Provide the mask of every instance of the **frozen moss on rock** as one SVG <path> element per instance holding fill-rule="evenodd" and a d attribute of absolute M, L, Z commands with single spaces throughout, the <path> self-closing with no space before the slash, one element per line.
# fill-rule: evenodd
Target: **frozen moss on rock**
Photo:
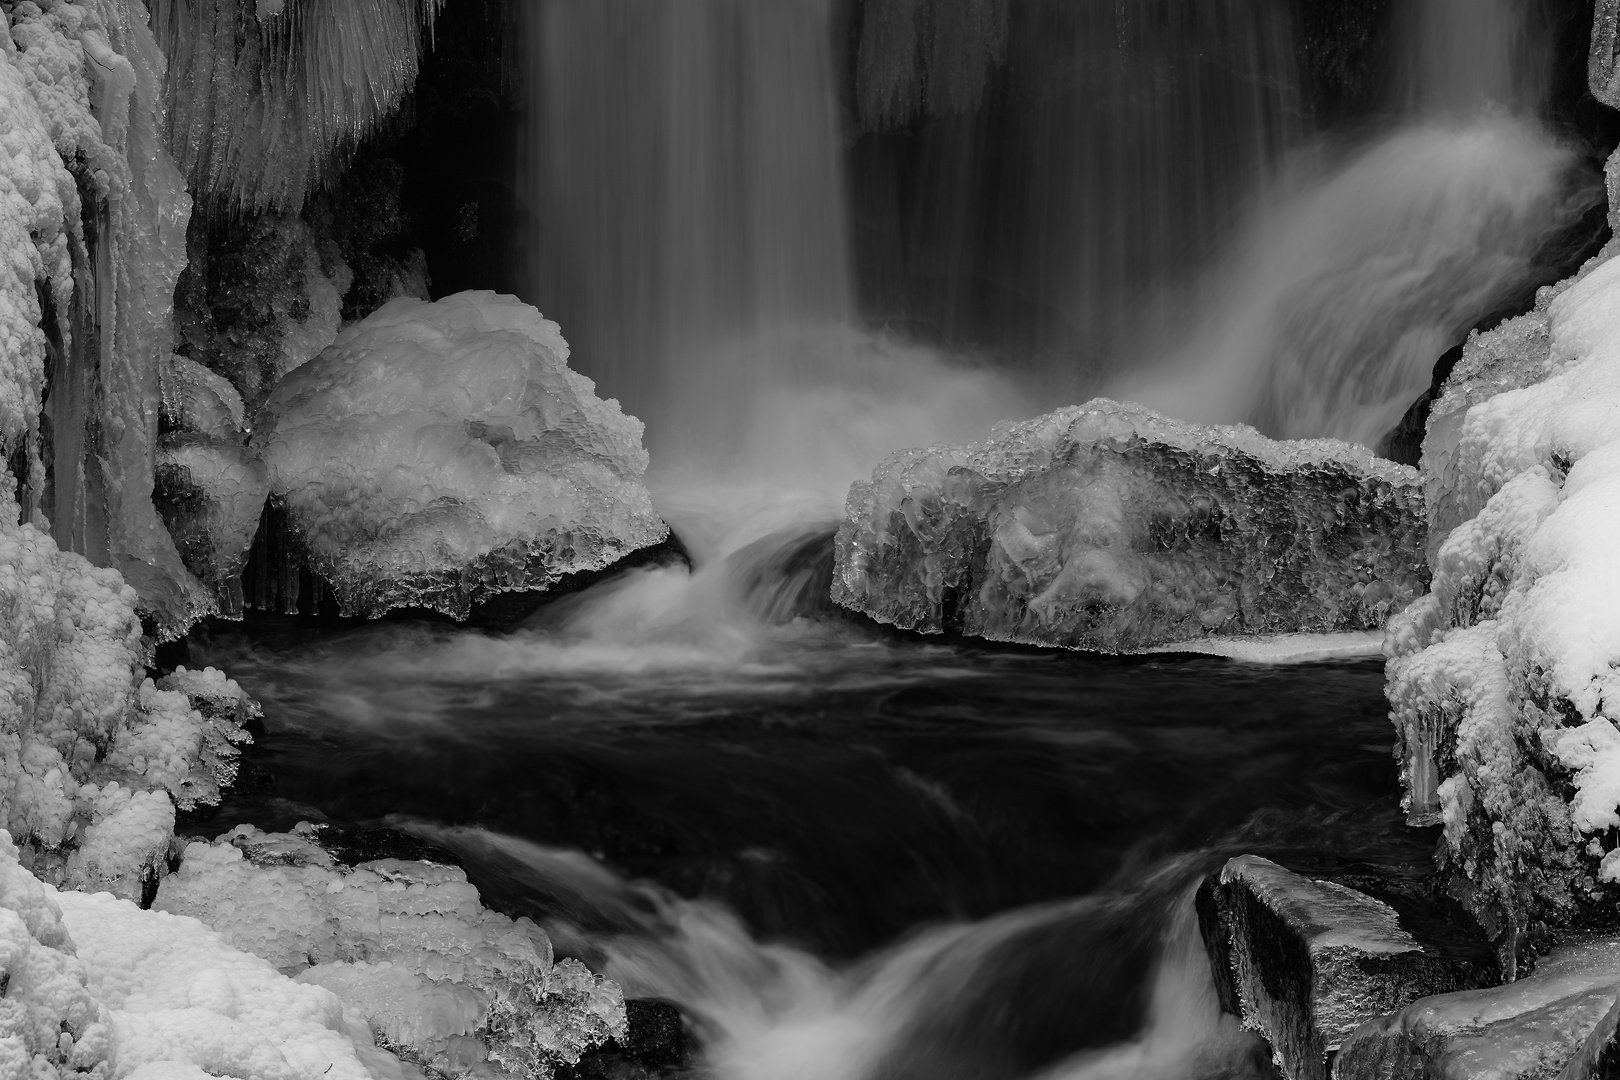
<path fill-rule="evenodd" d="M 556 325 L 513 297 L 475 291 L 431 303 L 399 298 L 346 331 L 319 357 L 289 374 L 271 395 L 256 426 L 255 440 L 269 469 L 272 496 L 281 501 L 306 563 L 331 584 L 344 614 L 374 616 L 396 607 L 421 607 L 464 618 L 473 604 L 504 591 L 546 588 L 567 574 L 598 569 L 668 536 L 642 480 L 649 460 L 641 445 L 642 423 L 595 396 L 592 382 L 567 367 L 568 347 Z"/>

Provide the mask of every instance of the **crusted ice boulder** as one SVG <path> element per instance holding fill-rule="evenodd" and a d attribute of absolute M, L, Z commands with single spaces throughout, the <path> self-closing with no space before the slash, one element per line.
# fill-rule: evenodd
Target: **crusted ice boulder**
<path fill-rule="evenodd" d="M 416 860 L 382 859 L 344 868 L 314 840 L 315 830 L 304 826 L 291 834 L 270 834 L 242 825 L 214 843 L 188 844 L 179 870 L 162 881 L 154 907 L 195 916 L 217 929 L 228 943 L 261 956 L 301 982 L 325 986 L 366 1017 L 378 1037 L 406 1057 L 458 1077 L 487 1059 L 528 1080 L 550 1077 L 555 1066 L 575 1063 L 586 1050 L 626 1035 L 625 1007 L 620 989 L 573 960 L 555 962 L 548 936 L 528 919 L 513 920 L 481 907 L 478 893 L 459 868 Z"/>
<path fill-rule="evenodd" d="M 160 439 L 153 499 L 188 571 L 212 588 L 221 615 L 239 618 L 243 609 L 241 577 L 270 487 L 265 464 L 248 450 L 243 401 L 229 381 L 191 360 L 177 356 L 169 358 L 163 366 L 163 430 Z"/>
<path fill-rule="evenodd" d="M 1244 1025 L 1266 1037 L 1281 1073 L 1290 1080 L 1326 1080 L 1329 1054 L 1362 1023 L 1426 995 L 1495 983 L 1498 973 L 1492 964 L 1477 958 L 1447 956 L 1413 938 L 1390 905 L 1343 885 L 1301 877 L 1262 857 L 1243 856 L 1230 860 L 1199 891 L 1200 921 L 1219 980 L 1231 980 L 1224 994 L 1241 1015 Z"/>
<path fill-rule="evenodd" d="M 37 1078 L 118 1077 L 134 1080 L 190 1080 L 194 1077 L 228 1076 L 243 1080 L 297 1080 L 312 1076 L 353 1080 L 422 1080 L 423 1075 L 375 1046 L 365 1021 L 329 992 L 289 980 L 260 959 L 231 948 L 196 920 L 147 911 L 107 894 L 59 893 L 24 870 L 8 835 L 0 831 L 0 952 L 3 956 L 5 1006 L 0 1008 L 0 1065 L 8 1076 Z"/>
<path fill-rule="evenodd" d="M 160 870 L 172 832 L 175 808 L 218 801 L 220 788 L 234 777 L 235 742 L 246 737 L 230 719 L 206 717 L 193 706 L 184 685 L 166 680 L 162 688 L 144 676 L 149 647 L 135 611 L 136 596 L 115 571 L 93 567 L 81 556 L 59 551 L 51 539 L 30 525 L 5 525 L 16 506 L 0 486 L 0 822 L 19 840 L 29 867 L 51 880 L 139 897 Z M 211 691 L 227 692 L 227 681 L 216 672 L 206 676 Z"/>
<path fill-rule="evenodd" d="M 1620 993 L 1620 941 L 1598 939 L 1562 946 L 1543 959 L 1534 974 L 1500 987 L 1426 996 L 1389 1015 L 1368 1021 L 1344 1040 L 1333 1066 L 1334 1080 L 1426 1080 L 1489 1077 L 1493 1080 L 1551 1080 L 1570 1066 L 1579 1067 L 1579 1055 Z M 1579 1072 L 1565 1072 L 1567 1080 L 1578 1080 Z"/>
<path fill-rule="evenodd" d="M 1432 591 L 1391 621 L 1386 642 L 1389 683 L 1410 821 L 1445 824 L 1444 863 L 1510 961 L 1525 929 L 1574 917 L 1582 900 L 1596 900 L 1620 881 L 1620 855 L 1612 852 L 1620 808 L 1620 565 L 1614 557 L 1614 539 L 1620 529 L 1620 259 L 1591 266 L 1544 297 L 1545 345 L 1524 336 L 1521 322 L 1478 344 L 1518 358 L 1509 390 L 1476 393 L 1479 371 L 1455 374 L 1445 396 L 1461 403 L 1432 422 L 1424 463 L 1428 481 L 1444 494 L 1433 511 L 1457 519 L 1438 546 Z M 1528 342 L 1523 349 L 1504 338 L 1516 334 Z"/>
<path fill-rule="evenodd" d="M 840 604 L 896 626 L 926 632 L 951 630 L 992 639 L 1099 649 L 1127 649 L 1207 635 L 1374 629 L 1421 592 L 1425 584 L 1423 500 L 1417 472 L 1336 441 L 1275 442 L 1246 427 L 1200 427 L 1177 422 L 1139 406 L 1100 399 L 1022 423 L 1003 425 L 984 444 L 901 451 L 879 465 L 870 482 L 853 485 L 837 540 L 832 597 Z"/>
<path fill-rule="evenodd" d="M 272 393 L 256 427 L 270 481 L 308 566 L 329 582 L 344 614 L 375 616 L 397 606 L 422 607 L 465 618 L 473 604 L 504 591 L 545 588 L 569 573 L 599 569 L 668 535 L 642 479 L 647 465 L 641 422 L 594 396 L 592 382 L 566 367 L 568 348 L 556 325 L 513 297 L 473 291 L 431 303 L 400 298 L 344 332 L 316 359 L 290 373 Z"/>

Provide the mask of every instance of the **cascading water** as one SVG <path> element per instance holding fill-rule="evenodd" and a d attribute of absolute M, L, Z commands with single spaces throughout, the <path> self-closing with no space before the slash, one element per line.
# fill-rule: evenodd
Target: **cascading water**
<path fill-rule="evenodd" d="M 1295 158 L 1284 178 L 1256 210 L 1239 245 L 1215 266 L 1190 306 L 1196 314 L 1179 328 L 1181 345 L 1162 335 L 1152 345 L 1154 356 L 1109 391 L 1188 419 L 1213 423 L 1247 422 L 1278 438 L 1337 437 L 1375 447 L 1429 383 L 1434 362 L 1476 322 L 1535 280 L 1543 246 L 1602 198 L 1596 179 L 1537 118 L 1546 86 L 1545 49 L 1533 33 L 1526 8 L 1509 0 L 1480 3 L 1428 0 L 1400 14 L 1406 48 L 1394 97 L 1402 117 L 1395 129 L 1347 151 L 1320 142 Z"/>

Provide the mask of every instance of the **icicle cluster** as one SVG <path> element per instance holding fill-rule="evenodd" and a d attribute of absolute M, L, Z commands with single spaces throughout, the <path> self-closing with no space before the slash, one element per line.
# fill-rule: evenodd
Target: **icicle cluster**
<path fill-rule="evenodd" d="M 1005 59 L 1008 33 L 1007 0 L 865 0 L 858 61 L 858 93 L 862 122 L 877 129 L 902 125 L 925 111 L 938 115 L 974 110 L 981 99 L 991 68 Z"/>
<path fill-rule="evenodd" d="M 444 0 L 291 0 L 282 4 L 241 0 L 153 0 L 152 25 L 170 62 L 167 83 L 169 144 L 195 190 L 228 207 L 240 209 L 298 208 L 339 152 L 353 147 L 393 112 L 414 84 L 424 44 Z"/>

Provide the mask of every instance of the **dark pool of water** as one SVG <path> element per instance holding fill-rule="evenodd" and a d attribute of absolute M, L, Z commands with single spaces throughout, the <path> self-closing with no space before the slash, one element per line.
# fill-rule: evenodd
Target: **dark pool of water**
<path fill-rule="evenodd" d="M 498 637 L 415 623 L 326 630 L 264 617 L 211 631 L 192 644 L 193 662 L 222 666 L 265 704 L 265 730 L 251 756 L 270 784 L 232 796 L 217 816 L 187 827 L 210 835 L 244 819 L 272 829 L 309 817 L 368 823 L 400 815 L 485 829 L 591 855 L 627 878 L 653 879 L 685 897 L 715 900 L 736 911 L 758 937 L 790 941 L 824 956 L 855 957 L 925 924 L 972 919 L 1116 885 L 1176 852 L 1263 852 L 1302 869 L 1333 872 L 1368 864 L 1414 876 L 1428 870 L 1435 835 L 1401 825 L 1381 661 L 1262 666 L 1197 657 L 1120 658 L 901 640 L 837 624 L 777 629 L 765 644 L 560 642 L 541 633 Z"/>

